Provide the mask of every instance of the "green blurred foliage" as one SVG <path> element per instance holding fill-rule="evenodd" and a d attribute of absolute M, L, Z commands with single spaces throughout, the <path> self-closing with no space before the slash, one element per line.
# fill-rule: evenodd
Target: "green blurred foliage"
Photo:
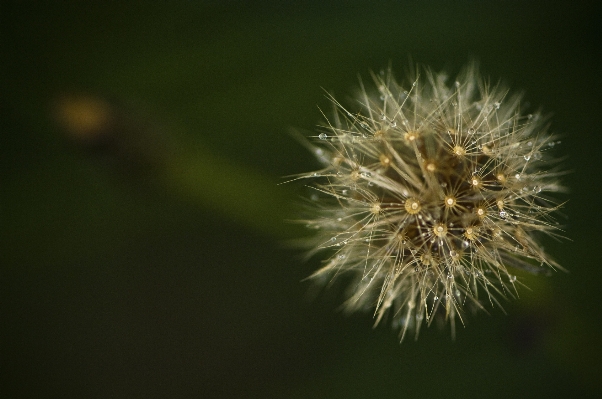
<path fill-rule="evenodd" d="M 602 193 L 596 180 L 600 173 L 600 26 L 594 2 L 409 2 L 389 1 L 305 2 L 181 1 L 163 2 L 44 2 L 4 1 L 0 3 L 0 201 L 1 396 L 6 397 L 465 397 L 596 397 L 602 393 L 599 310 L 601 218 L 596 209 Z M 564 135 L 558 154 L 568 154 L 566 184 L 571 188 L 563 222 L 572 241 L 544 243 L 569 273 L 558 272 L 551 278 L 526 276 L 520 301 L 508 302 L 506 317 L 499 308 L 469 319 L 452 343 L 448 330 L 426 329 L 418 341 L 399 344 L 395 333 L 384 326 L 371 330 L 371 315 L 347 317 L 335 312 L 343 297 L 337 287 L 307 302 L 307 283 L 299 282 L 320 264 L 318 260 L 303 262 L 298 251 L 287 248 L 286 241 L 306 233 L 283 219 L 294 219 L 303 184 L 278 185 L 286 176 L 315 168 L 315 160 L 288 132 L 293 128 L 312 130 L 321 118 L 318 108 L 329 109 L 322 87 L 348 103 L 358 79 L 391 63 L 400 77 L 410 58 L 453 74 L 471 57 L 478 57 L 485 75 L 503 78 L 515 90 L 525 89 L 529 103 L 554 113 L 552 130 Z M 70 131 L 55 116 L 62 97 L 85 94 L 106 103 L 111 123 L 92 132 Z"/>

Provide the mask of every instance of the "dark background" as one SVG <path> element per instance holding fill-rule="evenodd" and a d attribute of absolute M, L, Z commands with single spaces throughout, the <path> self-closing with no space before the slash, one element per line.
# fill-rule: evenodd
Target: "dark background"
<path fill-rule="evenodd" d="M 250 397 L 308 398 L 425 397 L 598 397 L 601 393 L 601 210 L 601 15 L 592 2 L 388 2 L 370 1 L 247 2 L 229 1 L 81 2 L 0 2 L 0 396 L 10 398 L 44 397 L 77 398 Z M 569 272 L 546 277 L 524 276 L 520 300 L 504 303 L 507 316 L 498 308 L 468 319 L 452 342 L 449 330 L 424 329 L 418 341 L 398 342 L 397 333 L 384 325 L 372 330 L 371 315 L 346 317 L 336 310 L 343 298 L 336 289 L 308 301 L 308 283 L 300 281 L 319 265 L 318 259 L 305 262 L 285 242 L 306 233 L 283 219 L 295 219 L 295 203 L 304 191 L 301 184 L 277 185 L 284 176 L 316 168 L 311 155 L 288 134 L 290 127 L 312 130 L 321 118 L 318 107 L 329 109 L 322 87 L 346 102 L 362 76 L 391 64 L 400 77 L 410 58 L 454 74 L 472 57 L 478 58 L 485 74 L 526 92 L 526 101 L 553 114 L 552 130 L 562 135 L 562 145 L 555 149 L 571 173 L 562 179 L 572 191 L 558 200 L 567 201 L 561 221 L 570 240 L 545 243 L 547 249 Z M 82 128 L 68 124 L 86 110 L 109 121 Z"/>

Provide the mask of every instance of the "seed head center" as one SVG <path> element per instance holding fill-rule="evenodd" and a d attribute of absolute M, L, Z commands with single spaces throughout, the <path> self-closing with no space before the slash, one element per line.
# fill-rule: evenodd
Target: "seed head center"
<path fill-rule="evenodd" d="M 453 149 L 453 153 L 458 156 L 464 156 L 466 153 L 466 149 L 460 146 L 456 145 Z"/>
<path fill-rule="evenodd" d="M 486 211 L 485 207 L 481 206 L 480 206 L 476 208 L 476 213 L 479 218 L 481 218 L 485 217 L 487 212 Z"/>
<path fill-rule="evenodd" d="M 472 176 L 470 180 L 470 183 L 473 188 L 479 188 L 481 185 L 481 179 L 477 176 Z"/>
<path fill-rule="evenodd" d="M 376 203 L 374 204 L 373 204 L 370 210 L 372 211 L 370 212 L 376 215 L 376 214 L 380 213 L 381 209 L 381 208 L 380 204 Z"/>
<path fill-rule="evenodd" d="M 445 198 L 445 205 L 450 208 L 456 205 L 457 201 L 456 200 L 453 196 L 449 196 Z"/>
<path fill-rule="evenodd" d="M 414 131 L 409 131 L 404 134 L 405 141 L 406 140 L 411 142 L 414 141 L 419 137 L 418 132 Z"/>
<path fill-rule="evenodd" d="M 447 227 L 445 224 L 439 223 L 440 224 L 436 224 L 433 229 L 435 235 L 439 237 L 444 237 L 447 233 Z"/>
<path fill-rule="evenodd" d="M 405 208 L 408 213 L 414 215 L 412 214 L 416 214 L 421 211 L 421 206 L 420 202 L 416 199 L 412 198 L 408 198 L 405 203 Z"/>

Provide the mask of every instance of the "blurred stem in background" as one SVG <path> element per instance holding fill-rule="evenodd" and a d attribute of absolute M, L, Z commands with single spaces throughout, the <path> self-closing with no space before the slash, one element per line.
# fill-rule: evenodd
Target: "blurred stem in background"
<path fill-rule="evenodd" d="M 68 94 L 57 99 L 53 107 L 55 117 L 69 138 L 88 153 L 101 157 L 119 171 L 133 178 L 146 180 L 170 193 L 174 193 L 184 200 L 205 209 L 210 209 L 251 228 L 271 236 L 284 238 L 294 235 L 294 227 L 285 221 L 295 214 L 291 202 L 293 195 L 291 189 L 252 171 L 197 147 L 191 148 L 184 143 L 177 143 L 173 134 L 161 134 L 159 129 L 135 114 L 96 96 L 85 94 Z"/>
<path fill-rule="evenodd" d="M 173 157 L 165 164 L 165 168 L 159 175 L 160 181 L 166 185 L 170 190 L 178 194 L 183 198 L 208 208 L 213 209 L 248 226 L 273 236 L 283 238 L 291 235 L 291 227 L 285 224 L 285 220 L 293 214 L 290 205 L 291 196 L 288 190 L 257 174 L 242 168 L 228 161 L 197 150 L 196 152 L 183 152 Z"/>

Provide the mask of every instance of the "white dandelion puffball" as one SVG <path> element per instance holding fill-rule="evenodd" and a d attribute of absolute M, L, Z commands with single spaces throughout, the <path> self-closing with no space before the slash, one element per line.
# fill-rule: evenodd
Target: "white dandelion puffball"
<path fill-rule="evenodd" d="M 543 250 L 536 240 L 542 235 L 559 236 L 560 231 L 551 214 L 560 207 L 551 196 L 564 190 L 557 178 L 563 173 L 550 151 L 559 141 L 548 132 L 548 122 L 540 113 L 520 114 L 521 95 L 512 95 L 499 84 L 492 85 L 480 76 L 475 63 L 470 63 L 455 80 L 449 81 L 447 75 L 422 68 L 404 85 L 396 82 L 390 71 L 373 76 L 375 89 L 362 87 L 354 108 L 349 110 L 331 97 L 335 110 L 309 145 L 322 165 L 322 169 L 297 177 L 309 180 L 313 191 L 305 224 L 316 233 L 311 239 L 311 253 L 326 257 L 323 266 L 310 277 L 316 282 L 326 284 L 342 277 L 348 283 L 349 293 L 345 306 L 348 311 L 372 310 L 377 323 L 387 318 L 400 332 L 401 340 L 409 330 L 417 337 L 422 324 L 430 325 L 434 320 L 449 321 L 453 333 L 458 319 L 462 322 L 466 311 L 482 308 L 488 302 L 499 307 L 499 297 L 515 297 L 518 281 L 515 272 L 546 273 L 560 267 Z"/>

